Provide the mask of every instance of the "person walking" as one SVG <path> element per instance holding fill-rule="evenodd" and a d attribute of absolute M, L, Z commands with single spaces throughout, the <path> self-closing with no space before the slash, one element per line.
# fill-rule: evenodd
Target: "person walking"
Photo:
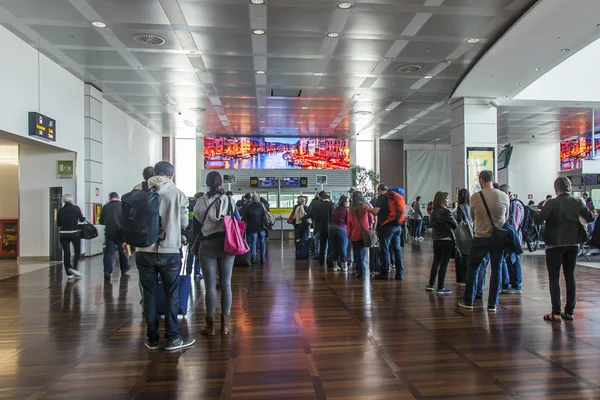
<path fill-rule="evenodd" d="M 491 274 L 487 312 L 496 312 L 498 304 L 498 296 L 501 290 L 501 260 L 503 251 L 494 241 L 492 236 L 494 227 L 503 227 L 508 219 L 509 215 L 509 199 L 507 195 L 494 187 L 494 177 L 492 172 L 488 170 L 480 171 L 478 179 L 483 191 L 472 195 L 470 200 L 471 210 L 471 216 L 474 221 L 474 239 L 469 258 L 469 268 L 467 273 L 466 286 L 463 300 L 458 303 L 459 307 L 472 310 L 477 290 L 476 286 L 480 272 L 480 267 L 485 256 L 490 252 L 491 266 Z M 489 216 L 487 209 L 489 207 Z"/>
<path fill-rule="evenodd" d="M 470 194 L 467 188 L 459 189 L 458 196 L 457 208 L 453 211 L 453 215 L 457 221 L 458 224 L 464 222 L 468 223 L 472 228 L 473 222 L 471 218 L 469 200 Z M 459 287 L 465 287 L 466 277 L 468 266 L 468 251 L 466 252 L 461 251 L 461 254 L 455 258 L 455 265 L 456 281 Z M 460 245 L 461 249 L 465 246 Z M 482 275 L 485 280 L 485 274 Z"/>
<path fill-rule="evenodd" d="M 402 233 L 402 224 L 405 220 L 405 204 L 403 195 L 392 193 L 388 193 L 387 185 L 381 184 L 378 187 L 378 197 L 373 208 L 367 211 L 377 216 L 379 228 L 378 231 L 380 243 L 380 260 L 382 271 L 374 279 L 387 280 L 391 265 L 390 251 L 394 252 L 394 256 L 396 268 L 395 280 L 403 280 L 403 264 L 400 237 Z M 390 207 L 389 203 L 393 203 L 393 207 Z"/>
<path fill-rule="evenodd" d="M 128 258 L 123 248 L 122 229 L 121 223 L 122 219 L 122 208 L 119 195 L 115 192 L 109 193 L 109 202 L 103 206 L 100 216 L 99 224 L 105 226 L 105 244 L 103 260 L 104 268 L 104 279 L 110 281 L 113 270 L 113 264 L 115 249 L 116 248 L 119 254 L 119 262 L 121 273 L 124 276 L 130 269 L 128 262 Z"/>
<path fill-rule="evenodd" d="M 72 279 L 83 276 L 78 270 L 78 265 L 81 254 L 81 235 L 79 223 L 86 221 L 79 207 L 73 204 L 73 196 L 65 193 L 62 197 L 63 206 L 57 211 L 57 223 L 59 230 L 59 238 L 63 251 L 63 262 L 65 271 L 68 279 Z M 73 247 L 74 252 L 73 263 L 71 263 L 71 244 Z"/>
<path fill-rule="evenodd" d="M 411 205 L 412 211 L 412 236 L 413 240 L 417 240 L 421 241 L 423 240 L 422 233 L 423 215 L 421 207 L 421 196 L 417 196 L 415 202 Z"/>
<path fill-rule="evenodd" d="M 558 177 L 553 184 L 557 197 L 548 200 L 540 212 L 534 216 L 534 221 L 538 224 L 545 223 L 546 262 L 549 280 L 549 286 L 552 308 L 552 312 L 543 316 L 546 321 L 558 322 L 562 320 L 575 320 L 574 314 L 576 303 L 576 286 L 575 275 L 576 263 L 579 245 L 587 240 L 586 230 L 581 222 L 581 218 L 589 223 L 593 220 L 593 215 L 588 206 L 581 201 L 571 196 L 571 181 L 565 177 Z M 563 311 L 561 304 L 560 272 L 562 267 L 566 285 L 566 303 Z"/>
<path fill-rule="evenodd" d="M 348 212 L 347 225 L 347 234 L 352 246 L 356 271 L 353 276 L 360 279 L 364 274 L 364 266 L 366 253 L 362 235 L 363 230 L 370 230 L 374 222 L 374 218 L 372 214 L 366 211 L 367 208 L 371 208 L 365 201 L 361 192 L 355 190 L 352 194 L 352 204 Z"/>
<path fill-rule="evenodd" d="M 328 230 L 329 244 L 329 253 L 333 263 L 333 270 L 338 271 L 342 270 L 347 272 L 348 268 L 346 264 L 346 257 L 347 243 L 348 241 L 346 228 L 348 219 L 348 208 L 349 204 L 347 196 L 341 195 L 337 205 L 333 211 Z"/>
<path fill-rule="evenodd" d="M 176 187 L 172 179 L 174 175 L 174 166 L 166 161 L 160 161 L 154 167 L 154 176 L 148 180 L 148 190 L 153 191 L 159 195 L 159 213 L 161 224 L 160 238 L 158 242 L 146 248 L 136 248 L 136 262 L 139 272 L 139 277 L 143 290 L 144 315 L 147 326 L 147 339 L 144 345 L 151 350 L 157 350 L 159 346 L 159 318 L 156 309 L 156 291 L 158 287 L 158 275 L 162 279 L 166 301 L 165 310 L 165 325 L 166 351 L 174 351 L 192 346 L 196 340 L 192 338 L 181 338 L 179 331 L 178 311 L 179 307 L 179 278 L 182 265 L 180 250 L 185 242 L 185 237 L 181 234 L 188 224 L 188 200 L 184 193 Z"/>
<path fill-rule="evenodd" d="M 507 250 L 502 260 L 503 282 L 502 294 L 518 294 L 522 293 L 522 269 L 519 255 Z M 525 219 L 525 207 L 522 202 L 512 195 L 509 184 L 504 184 L 500 186 L 500 190 L 507 194 L 510 200 L 509 211 L 509 221 L 516 231 L 519 237 L 519 243 L 522 243 L 522 234 L 521 229 Z"/>
<path fill-rule="evenodd" d="M 249 245 L 251 250 L 251 263 L 255 264 L 257 260 L 257 246 L 259 246 L 260 256 L 260 263 L 263 264 L 266 262 L 266 229 L 264 225 L 264 220 L 266 209 L 260 200 L 260 196 L 256 193 L 254 193 L 251 198 L 251 204 L 246 207 L 243 214 L 242 219 L 246 224 L 246 230 L 249 241 Z"/>
<path fill-rule="evenodd" d="M 458 227 L 457 223 L 448 207 L 450 206 L 449 195 L 447 192 L 437 192 L 434 198 L 433 210 L 430 217 L 430 222 L 432 230 L 434 256 L 431 268 L 429 283 L 425 289 L 428 291 L 435 291 L 434 285 L 437 277 L 438 285 L 436 293 L 441 294 L 449 294 L 453 292 L 449 289 L 445 289 L 445 278 L 448 265 L 455 247 L 454 235 L 452 231 Z"/>
<path fill-rule="evenodd" d="M 238 217 L 234 212 L 235 206 L 234 200 L 226 196 L 222 187 L 222 176 L 216 171 L 212 171 L 207 174 L 206 183 L 209 190 L 204 196 L 197 201 L 194 211 L 195 218 L 201 223 L 201 230 L 200 243 L 198 251 L 204 275 L 205 285 L 206 326 L 201 329 L 201 334 L 207 336 L 215 336 L 214 318 L 216 314 L 217 298 L 217 274 L 221 291 L 221 335 L 228 335 L 230 331 L 229 323 L 232 301 L 231 278 L 235 255 L 224 253 L 225 229 L 224 216 L 233 216 L 237 221 Z"/>

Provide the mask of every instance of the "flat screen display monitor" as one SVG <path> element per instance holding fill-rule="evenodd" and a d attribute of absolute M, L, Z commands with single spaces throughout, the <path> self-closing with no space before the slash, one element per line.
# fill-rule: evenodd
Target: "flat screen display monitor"
<path fill-rule="evenodd" d="M 282 138 L 260 137 L 204 137 L 204 161 L 206 169 L 350 169 L 350 152 L 349 139 L 339 138 Z"/>
<path fill-rule="evenodd" d="M 502 170 L 507 168 L 509 165 L 513 150 L 513 146 L 509 144 L 499 152 L 497 160 L 498 170 Z"/>
<path fill-rule="evenodd" d="M 565 171 L 577 169 L 581 169 L 583 160 L 591 158 L 591 152 L 592 148 L 591 137 L 581 137 L 581 138 L 570 140 L 560 142 L 560 163 L 561 171 Z M 596 139 L 595 146 L 597 155 L 600 151 L 600 139 Z"/>

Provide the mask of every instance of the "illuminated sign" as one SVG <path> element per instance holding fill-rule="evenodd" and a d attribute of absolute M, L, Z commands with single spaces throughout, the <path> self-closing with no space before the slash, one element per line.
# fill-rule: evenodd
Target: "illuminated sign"
<path fill-rule="evenodd" d="M 282 187 L 287 188 L 296 188 L 300 186 L 300 182 L 299 178 L 295 177 L 291 178 L 283 178 L 282 183 Z"/>
<path fill-rule="evenodd" d="M 33 136 L 47 140 L 56 141 L 56 122 L 55 120 L 43 115 L 36 112 L 29 112 L 29 136 Z"/>

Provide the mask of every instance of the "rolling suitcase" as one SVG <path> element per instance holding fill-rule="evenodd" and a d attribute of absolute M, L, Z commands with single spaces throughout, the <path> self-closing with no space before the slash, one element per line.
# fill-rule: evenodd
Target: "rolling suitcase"
<path fill-rule="evenodd" d="M 248 252 L 242 255 L 235 256 L 234 262 L 234 266 L 243 267 L 251 267 L 251 252 Z"/>
<path fill-rule="evenodd" d="M 189 301 L 191 293 L 191 276 L 183 274 L 179 278 L 179 302 L 178 315 L 187 315 L 188 311 Z M 166 301 L 164 289 L 164 285 L 159 275 L 159 280 L 155 294 L 156 308 L 158 315 L 165 315 Z"/>
<path fill-rule="evenodd" d="M 296 241 L 296 259 L 299 260 L 308 260 L 309 258 L 309 242 L 306 240 L 303 239 Z"/>
<path fill-rule="evenodd" d="M 376 246 L 374 247 L 369 248 L 369 266 L 368 264 L 370 274 L 373 275 L 377 273 L 380 273 L 381 269 L 380 260 L 380 247 Z"/>

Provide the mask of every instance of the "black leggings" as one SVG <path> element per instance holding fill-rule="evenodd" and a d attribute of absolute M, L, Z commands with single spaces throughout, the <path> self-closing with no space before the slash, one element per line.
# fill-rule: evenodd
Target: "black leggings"
<path fill-rule="evenodd" d="M 63 249 L 63 261 L 65 270 L 67 273 L 67 275 L 71 275 L 68 270 L 72 268 L 77 270 L 81 252 L 81 235 L 79 231 L 74 233 L 60 233 L 60 242 Z M 72 243 L 74 250 L 74 261 L 71 265 L 71 251 L 70 247 Z"/>
<path fill-rule="evenodd" d="M 454 243 L 449 240 L 434 240 L 434 257 L 431 269 L 429 285 L 433 287 L 437 276 L 438 284 L 438 289 L 445 289 L 445 279 L 448 265 L 451 257 L 452 251 L 454 248 Z"/>
<path fill-rule="evenodd" d="M 565 307 L 565 312 L 573 315 L 576 303 L 576 288 L 575 273 L 578 250 L 578 246 L 566 246 L 562 247 L 546 248 L 546 258 L 549 280 L 549 284 L 552 306 L 552 313 L 558 316 L 561 312 L 561 299 L 560 276 L 561 264 L 566 284 L 567 297 Z"/>

